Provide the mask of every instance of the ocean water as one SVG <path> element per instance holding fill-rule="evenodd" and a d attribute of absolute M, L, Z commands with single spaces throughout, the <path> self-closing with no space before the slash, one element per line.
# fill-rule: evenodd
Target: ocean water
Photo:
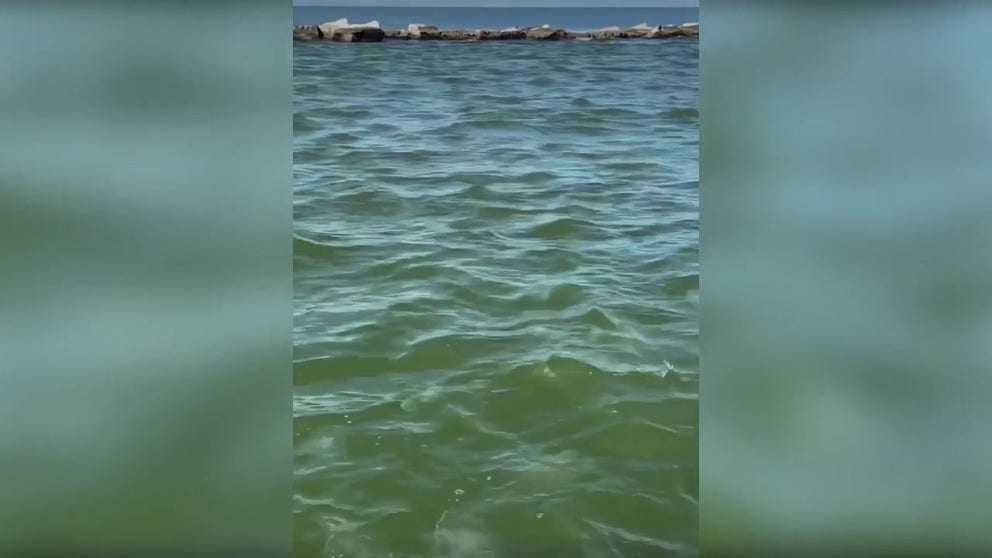
<path fill-rule="evenodd" d="M 698 42 L 674 40 L 542 43 L 299 43 L 294 46 L 295 254 L 295 424 L 294 537 L 296 557 L 407 557 L 523 558 L 696 556 L 698 523 Z"/>
<path fill-rule="evenodd" d="M 631 26 L 643 23 L 657 25 L 699 22 L 699 7 L 659 8 L 534 8 L 398 7 L 341 7 L 310 6 L 306 7 L 294 7 L 294 24 L 319 24 L 344 17 L 353 23 L 378 20 L 385 29 L 402 29 L 413 23 L 435 25 L 443 29 L 502 29 L 512 27 L 526 27 L 546 24 L 575 31 L 588 31 L 613 26 Z"/>

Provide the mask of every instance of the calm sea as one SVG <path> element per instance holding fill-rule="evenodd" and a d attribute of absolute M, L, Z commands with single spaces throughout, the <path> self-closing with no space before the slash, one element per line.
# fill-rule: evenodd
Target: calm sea
<path fill-rule="evenodd" d="M 294 7 L 294 24 L 318 24 L 344 17 L 355 23 L 378 20 L 385 29 L 401 29 L 412 23 L 434 25 L 446 29 L 500 29 L 512 27 L 526 27 L 546 24 L 575 31 L 591 30 L 614 26 L 631 26 L 643 23 L 655 25 L 699 22 L 699 8 L 469 8 L 352 7 Z"/>
<path fill-rule="evenodd" d="M 698 519 L 698 42 L 668 41 L 461 43 L 299 43 L 294 45 L 295 225 L 295 544 L 298 557 L 544 558 L 696 556 Z M 377 13 L 323 17 L 426 19 L 447 27 L 468 22 Z M 653 18 L 632 14 L 596 22 L 595 27 Z M 484 27 L 524 22 L 499 20 Z"/>

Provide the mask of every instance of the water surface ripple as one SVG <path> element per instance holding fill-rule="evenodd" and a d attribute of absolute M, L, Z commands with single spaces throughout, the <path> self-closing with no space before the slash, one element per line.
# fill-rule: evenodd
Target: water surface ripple
<path fill-rule="evenodd" d="M 691 556 L 697 554 L 698 43 L 689 41 L 622 41 L 598 43 L 407 43 L 294 45 L 295 253 L 295 543 L 297 556 L 374 557 L 514 557 Z"/>

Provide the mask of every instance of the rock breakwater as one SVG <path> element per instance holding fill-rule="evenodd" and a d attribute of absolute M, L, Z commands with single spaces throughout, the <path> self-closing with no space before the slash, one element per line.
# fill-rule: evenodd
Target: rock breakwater
<path fill-rule="evenodd" d="M 679 25 L 652 26 L 645 23 L 626 28 L 613 27 L 595 31 L 577 32 L 545 25 L 536 27 L 495 30 L 442 30 L 435 26 L 420 24 L 410 24 L 406 29 L 392 30 L 383 30 L 378 21 L 352 25 L 345 18 L 319 25 L 298 25 L 293 28 L 293 41 L 376 42 L 387 40 L 422 41 L 433 40 L 460 41 L 538 40 L 545 41 L 578 40 L 655 39 L 673 39 L 678 38 L 699 39 L 699 26 L 696 22 Z"/>

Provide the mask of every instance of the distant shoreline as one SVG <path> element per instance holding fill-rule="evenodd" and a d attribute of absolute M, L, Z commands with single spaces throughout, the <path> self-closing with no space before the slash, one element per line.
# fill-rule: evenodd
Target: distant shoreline
<path fill-rule="evenodd" d="M 350 24 L 346 19 L 315 25 L 295 25 L 293 31 L 293 40 L 302 42 L 319 41 L 346 42 L 380 42 L 388 40 L 415 41 L 440 40 L 445 41 L 495 41 L 528 40 L 558 41 L 563 40 L 590 40 L 595 41 L 621 39 L 635 39 L 650 40 L 682 38 L 699 39 L 699 23 L 687 23 L 680 25 L 653 26 L 645 24 L 625 28 L 613 27 L 592 31 L 574 31 L 547 26 L 493 30 L 478 29 L 474 30 L 454 29 L 446 30 L 424 24 L 410 24 L 407 29 L 393 30 L 383 30 L 377 21 L 360 24 Z"/>

